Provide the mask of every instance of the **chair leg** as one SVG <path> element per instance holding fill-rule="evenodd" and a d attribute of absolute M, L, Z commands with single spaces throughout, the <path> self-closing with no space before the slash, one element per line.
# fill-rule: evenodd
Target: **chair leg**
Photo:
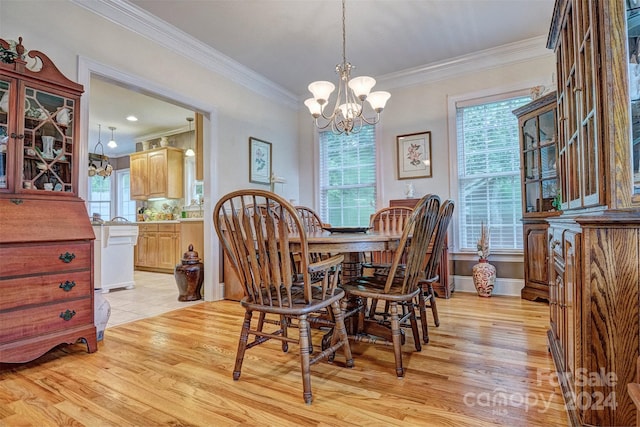
<path fill-rule="evenodd" d="M 371 300 L 371 304 L 369 310 L 368 318 L 370 319 L 374 319 L 375 317 L 377 306 L 378 300 L 374 298 L 374 299 Z"/>
<path fill-rule="evenodd" d="M 424 295 L 422 289 L 418 295 L 420 317 L 420 321 L 422 328 L 423 340 L 425 344 L 429 343 L 428 323 L 426 312 L 426 303 Z"/>
<path fill-rule="evenodd" d="M 345 356 L 346 362 L 346 366 L 350 368 L 354 367 L 354 363 L 347 334 L 342 311 L 339 304 L 336 300 L 331 306 L 334 315 L 335 321 L 334 336 L 337 335 L 340 342 L 342 342 L 343 351 Z"/>
<path fill-rule="evenodd" d="M 404 378 L 404 370 L 402 366 L 402 347 L 400 325 L 398 311 L 398 306 L 396 302 L 390 302 L 391 326 L 391 330 L 395 359 L 396 369 L 396 373 L 398 378 Z"/>
<path fill-rule="evenodd" d="M 440 324 L 439 319 L 436 302 L 436 297 L 435 293 L 431 284 L 429 284 L 428 289 L 429 287 L 429 292 L 431 296 L 430 305 L 434 319 L 435 327 L 439 327 Z"/>
<path fill-rule="evenodd" d="M 415 306 L 412 300 L 407 303 L 407 309 L 408 309 L 410 325 L 412 330 L 416 351 L 421 351 L 422 347 L 421 347 L 419 330 L 418 329 L 417 321 L 415 313 Z"/>
<path fill-rule="evenodd" d="M 301 362 L 301 366 L 303 386 L 303 396 L 305 403 L 310 404 L 312 401 L 311 382 L 310 373 L 310 364 L 309 345 L 310 339 L 308 333 L 309 333 L 308 322 L 305 315 L 299 316 L 299 343 Z"/>
<path fill-rule="evenodd" d="M 282 315 L 280 317 L 280 321 L 282 332 L 282 336 L 286 338 L 287 336 L 288 338 L 288 318 Z M 288 352 L 288 342 L 283 340 L 282 343 L 282 351 L 286 353 Z"/>
<path fill-rule="evenodd" d="M 251 322 L 252 312 L 247 310 L 245 313 L 245 316 L 240 336 L 233 375 L 233 380 L 238 380 L 241 374 L 241 370 L 245 352 L 246 350 Z"/>

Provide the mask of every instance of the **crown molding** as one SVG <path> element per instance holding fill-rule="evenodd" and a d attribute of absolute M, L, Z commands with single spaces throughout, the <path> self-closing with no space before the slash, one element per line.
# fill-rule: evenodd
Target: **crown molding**
<path fill-rule="evenodd" d="M 74 4 L 129 30 L 195 62 L 202 66 L 235 82 L 254 92 L 294 110 L 300 109 L 304 100 L 252 70 L 178 29 L 172 26 L 125 0 L 69 0 Z M 432 83 L 471 72 L 495 68 L 506 65 L 546 57 L 553 57 L 554 53 L 546 48 L 546 36 L 540 36 L 449 59 L 376 77 L 379 87 L 390 89 Z"/>
<path fill-rule="evenodd" d="M 555 57 L 553 52 L 546 48 L 546 35 L 532 38 L 452 58 L 439 62 L 387 74 L 376 78 L 377 82 L 389 89 L 431 83 L 468 73 L 472 71 L 477 71 L 495 68 L 509 64 L 527 61 L 534 59 L 547 57 L 551 58 Z"/>
<path fill-rule="evenodd" d="M 184 57 L 253 91 L 294 110 L 299 109 L 299 100 L 294 94 L 198 40 L 141 9 L 125 0 L 69 0 L 74 4 L 92 12 L 97 15 L 152 41 Z"/>

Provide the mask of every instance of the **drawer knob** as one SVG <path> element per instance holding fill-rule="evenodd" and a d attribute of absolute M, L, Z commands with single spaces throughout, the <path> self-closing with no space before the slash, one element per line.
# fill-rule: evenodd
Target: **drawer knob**
<path fill-rule="evenodd" d="M 59 257 L 59 259 L 63 261 L 65 263 L 69 263 L 76 257 L 75 254 L 67 252 L 65 254 L 61 254 Z"/>
<path fill-rule="evenodd" d="M 23 203 L 23 200 L 21 199 L 16 199 L 14 198 L 9 200 L 16 205 L 19 205 Z"/>
<path fill-rule="evenodd" d="M 65 292 L 69 292 L 72 288 L 76 286 L 76 283 L 73 281 L 65 281 L 64 283 L 60 283 L 59 288 L 63 289 Z"/>
<path fill-rule="evenodd" d="M 64 312 L 62 314 L 61 312 L 59 317 L 66 321 L 68 321 L 72 319 L 75 316 L 76 312 L 75 310 L 70 310 L 68 309 Z"/>

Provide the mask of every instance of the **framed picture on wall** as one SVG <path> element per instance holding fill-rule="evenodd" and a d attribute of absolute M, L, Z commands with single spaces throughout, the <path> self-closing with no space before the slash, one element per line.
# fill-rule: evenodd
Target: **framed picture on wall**
<path fill-rule="evenodd" d="M 272 168 L 272 143 L 267 142 L 253 137 L 249 137 L 249 148 L 250 152 L 249 163 L 250 175 L 249 179 L 251 183 L 270 184 L 270 180 Z"/>
<path fill-rule="evenodd" d="M 397 161 L 398 179 L 406 179 L 425 178 L 432 177 L 431 160 L 431 131 L 416 133 L 397 136 Z"/>

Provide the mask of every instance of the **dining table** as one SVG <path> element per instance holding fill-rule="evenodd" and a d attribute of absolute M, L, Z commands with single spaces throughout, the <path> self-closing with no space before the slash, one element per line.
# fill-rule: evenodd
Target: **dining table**
<path fill-rule="evenodd" d="M 369 230 L 358 232 L 354 232 L 328 231 L 325 230 L 321 231 L 307 232 L 307 244 L 310 253 L 321 253 L 342 254 L 345 256 L 342 269 L 342 281 L 347 282 L 360 274 L 364 253 L 373 251 L 396 250 L 403 234 L 396 232 Z M 294 234 L 289 236 L 290 242 L 290 249 L 293 251 L 301 251 L 300 244 L 300 239 L 298 235 Z"/>
<path fill-rule="evenodd" d="M 326 231 L 328 230 L 307 232 L 307 245 L 310 253 L 344 254 L 340 282 L 347 283 L 360 275 L 362 270 L 361 266 L 364 261 L 364 253 L 374 251 L 396 250 L 402 237 L 402 233 L 390 231 L 380 231 L 367 229 L 360 232 Z M 352 334 L 369 333 L 391 339 L 389 328 L 374 322 L 364 322 L 364 319 L 360 318 L 355 322 L 345 318 L 347 329 Z M 293 234 L 289 235 L 290 250 L 294 252 L 301 251 L 299 235 Z M 323 340 L 323 349 L 327 346 L 331 333 L 328 333 Z M 356 301 L 349 301 L 348 311 L 355 305 Z"/>

